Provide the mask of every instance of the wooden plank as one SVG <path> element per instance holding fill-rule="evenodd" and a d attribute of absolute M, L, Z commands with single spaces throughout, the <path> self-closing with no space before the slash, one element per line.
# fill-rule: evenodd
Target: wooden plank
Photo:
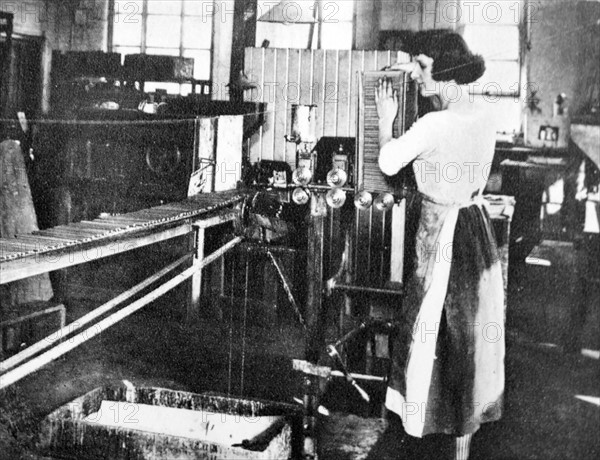
<path fill-rule="evenodd" d="M 214 216 L 208 218 L 204 218 L 197 221 L 193 223 L 194 227 L 204 229 L 209 228 L 213 226 L 232 221 L 240 217 L 240 212 L 236 210 L 225 210 Z"/>
<path fill-rule="evenodd" d="M 325 106 L 324 102 L 325 98 L 326 74 L 325 75 L 327 58 L 326 50 L 314 50 L 313 57 L 313 79 L 311 83 L 311 87 L 313 92 L 312 99 L 312 103 L 317 106 L 316 115 L 315 131 L 317 138 L 321 137 L 323 134 L 324 121 L 325 115 Z"/>
<path fill-rule="evenodd" d="M 274 128 L 276 116 L 274 108 L 274 96 L 273 94 L 276 81 L 276 49 L 265 49 L 263 52 L 263 62 L 261 79 L 263 92 L 262 101 L 267 103 L 269 108 L 265 117 L 264 128 L 261 141 L 262 146 L 260 159 L 267 160 L 275 160 L 273 143 L 274 137 Z"/>
<path fill-rule="evenodd" d="M 214 170 L 213 189 L 215 192 L 219 192 L 236 189 L 238 183 L 241 179 L 242 148 L 243 134 L 243 115 L 235 115 L 233 116 L 220 116 L 217 120 L 217 136 L 215 156 L 216 165 Z"/>
<path fill-rule="evenodd" d="M 317 362 L 322 353 L 324 345 L 325 322 L 323 316 L 323 274 L 324 238 L 326 215 L 322 211 L 328 207 L 323 201 L 325 197 L 321 194 L 311 196 L 311 211 L 308 223 L 307 272 L 311 274 L 308 280 L 306 307 L 306 320 L 308 337 L 305 354 L 306 360 L 313 363 Z"/>
<path fill-rule="evenodd" d="M 62 226 L 52 227 L 59 231 L 65 230 L 85 235 L 95 236 L 100 235 L 107 234 L 106 229 L 94 228 L 77 223 L 73 223 L 71 224 Z"/>
<path fill-rule="evenodd" d="M 304 50 L 293 50 L 289 50 L 287 73 L 287 85 L 285 93 L 284 93 L 288 103 L 286 113 L 286 134 L 291 133 L 292 122 L 291 111 L 291 106 L 300 104 L 301 95 L 307 88 L 302 87 L 301 77 L 302 67 L 305 63 L 302 57 L 307 55 Z M 285 160 L 294 170 L 296 166 L 296 144 L 289 142 L 284 142 L 285 148 Z"/>
<path fill-rule="evenodd" d="M 355 137 L 357 133 L 357 121 L 358 99 L 359 90 L 358 83 L 358 72 L 362 71 L 364 67 L 364 61 L 365 51 L 352 51 L 350 55 L 350 93 L 348 101 L 350 105 L 348 111 L 348 132 L 351 137 Z"/>
<path fill-rule="evenodd" d="M 314 82 L 313 74 L 315 66 L 315 50 L 302 50 L 300 58 L 300 91 L 299 104 L 304 105 L 309 105 L 314 103 L 314 95 L 313 80 Z"/>
<path fill-rule="evenodd" d="M 215 183 L 215 176 L 214 165 L 211 165 L 211 162 L 215 161 L 216 147 L 216 119 L 212 118 L 201 118 L 199 121 L 198 144 L 198 158 L 197 169 L 203 169 L 203 178 L 206 182 L 202 189 L 203 192 L 210 192 L 214 191 Z"/>
<path fill-rule="evenodd" d="M 386 213 L 374 209 L 371 215 L 370 230 L 370 248 L 369 259 L 368 284 L 372 286 L 381 287 L 387 279 L 388 273 L 385 273 L 385 278 L 382 278 L 383 272 L 383 255 L 385 248 L 385 229 L 384 229 Z"/>
<path fill-rule="evenodd" d="M 390 251 L 391 255 L 390 268 L 390 281 L 401 283 L 403 280 L 404 270 L 405 246 L 405 228 L 406 206 L 406 199 L 402 199 L 399 203 L 395 205 L 392 211 L 392 234 Z"/>
<path fill-rule="evenodd" d="M 322 136 L 337 136 L 337 125 L 339 94 L 339 77 L 338 73 L 339 59 L 339 51 L 335 50 L 324 50 L 325 57 L 324 64 L 324 88 L 322 108 L 322 116 L 323 120 L 322 127 Z"/>
<path fill-rule="evenodd" d="M 284 94 L 287 81 L 289 61 L 289 50 L 285 49 L 277 49 L 276 54 L 274 74 L 274 81 L 276 85 L 274 88 L 274 102 L 272 106 L 275 113 L 273 131 L 273 151 L 274 159 L 278 161 L 286 161 L 286 143 L 285 136 L 287 133 L 287 118 L 290 111 L 289 105 Z"/>
<path fill-rule="evenodd" d="M 349 122 L 350 99 L 352 95 L 350 91 L 351 79 L 352 79 L 351 70 L 351 52 L 344 50 L 338 52 L 337 79 L 337 102 L 335 136 L 352 137 L 356 134 L 351 132 Z"/>
<path fill-rule="evenodd" d="M 261 78 L 263 57 L 264 48 L 257 48 L 251 47 L 245 49 L 245 72 L 250 80 L 256 82 L 258 87 L 245 92 L 245 101 L 257 102 L 262 101 L 262 82 Z M 257 131 L 248 141 L 249 160 L 253 163 L 260 161 L 262 154 L 261 150 L 262 142 L 263 126 L 261 125 Z M 267 105 L 267 110 L 271 109 Z"/>
<path fill-rule="evenodd" d="M 265 48 L 256 48 L 252 47 L 250 48 L 246 48 L 246 56 L 245 73 L 250 80 L 257 83 L 257 87 L 246 92 L 246 100 L 253 102 L 258 102 L 263 101 L 264 78 L 263 71 L 264 73 L 263 67 Z"/>
<path fill-rule="evenodd" d="M 100 220 L 89 221 L 83 220 L 85 221 L 80 221 L 81 224 L 92 228 L 103 228 L 110 231 L 111 230 L 117 230 L 121 228 L 122 228 L 122 226 L 118 224 L 108 222 Z"/>
<path fill-rule="evenodd" d="M 392 59 L 392 52 L 388 50 L 385 51 L 376 51 L 376 62 L 374 70 L 380 70 L 390 65 L 396 61 Z"/>
<path fill-rule="evenodd" d="M 64 238 L 73 239 L 77 241 L 82 241 L 89 240 L 93 239 L 94 235 L 85 234 L 81 232 L 75 230 L 52 228 L 48 230 L 40 231 L 38 234 L 55 238 Z"/>
<path fill-rule="evenodd" d="M 76 240 L 68 240 L 60 239 L 38 235 L 18 235 L 18 239 L 27 241 L 36 242 L 41 246 L 46 247 L 51 247 L 54 245 L 58 246 L 62 246 L 66 243 L 72 242 L 76 242 Z"/>
<path fill-rule="evenodd" d="M 24 252 L 30 250 L 39 248 L 41 246 L 37 243 L 33 243 L 30 241 L 14 239 L 3 239 L 1 244 L 3 248 L 8 248 L 17 250 L 18 249 Z"/>
<path fill-rule="evenodd" d="M 373 212 L 373 206 L 368 209 L 363 211 L 357 211 L 357 223 L 356 232 L 357 236 L 355 241 L 356 249 L 354 252 L 355 258 L 355 270 L 354 270 L 356 282 L 359 284 L 367 284 L 369 277 L 369 270 L 371 263 L 370 259 L 371 235 L 370 231 L 371 227 L 371 216 Z"/>

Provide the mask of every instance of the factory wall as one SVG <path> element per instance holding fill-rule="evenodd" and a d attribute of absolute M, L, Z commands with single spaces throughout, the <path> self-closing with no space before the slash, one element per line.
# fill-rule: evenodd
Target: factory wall
<path fill-rule="evenodd" d="M 529 68 L 529 82 L 534 85 L 540 100 L 539 107 L 544 115 L 551 114 L 554 100 L 559 93 L 567 94 L 571 114 L 579 114 L 588 111 L 594 86 L 597 104 L 600 70 L 600 1 L 583 1 L 555 0 L 539 2 L 532 17 Z"/>

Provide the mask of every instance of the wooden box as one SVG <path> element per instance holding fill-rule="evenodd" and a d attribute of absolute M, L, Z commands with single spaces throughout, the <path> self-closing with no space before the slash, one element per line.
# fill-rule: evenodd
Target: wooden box
<path fill-rule="evenodd" d="M 296 435 L 300 407 L 285 404 L 256 400 L 239 399 L 209 394 L 198 394 L 152 387 L 131 387 L 105 387 L 97 388 L 61 407 L 47 416 L 42 422 L 38 444 L 40 453 L 56 458 L 79 459 L 204 459 L 208 460 L 229 459 L 287 459 L 292 457 L 292 425 Z M 194 421 L 194 427 L 190 430 L 190 424 L 185 421 Z M 147 428 L 153 425 L 162 429 Z"/>

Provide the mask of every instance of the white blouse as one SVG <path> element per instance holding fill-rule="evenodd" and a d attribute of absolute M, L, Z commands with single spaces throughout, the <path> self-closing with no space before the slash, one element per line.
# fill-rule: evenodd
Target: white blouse
<path fill-rule="evenodd" d="M 464 202 L 469 200 L 473 194 L 484 187 L 488 179 L 495 149 L 496 130 L 488 113 L 490 103 L 480 102 L 470 102 L 466 100 L 469 96 L 464 96 L 462 101 L 450 104 L 447 110 L 428 113 L 417 121 L 405 134 L 386 143 L 380 150 L 379 165 L 385 175 L 394 175 L 414 160 L 413 167 L 419 191 L 435 200 L 447 202 Z"/>

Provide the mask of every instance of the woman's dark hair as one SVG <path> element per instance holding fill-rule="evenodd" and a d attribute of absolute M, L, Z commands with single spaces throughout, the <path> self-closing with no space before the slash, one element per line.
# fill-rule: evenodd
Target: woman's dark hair
<path fill-rule="evenodd" d="M 445 29 L 433 29 L 416 32 L 407 44 L 405 51 L 414 56 L 423 54 L 433 58 L 432 78 L 437 81 L 447 81 L 454 80 L 459 84 L 466 84 L 474 82 L 482 76 L 485 71 L 485 63 L 483 57 L 472 53 L 463 38 L 458 33 Z"/>

